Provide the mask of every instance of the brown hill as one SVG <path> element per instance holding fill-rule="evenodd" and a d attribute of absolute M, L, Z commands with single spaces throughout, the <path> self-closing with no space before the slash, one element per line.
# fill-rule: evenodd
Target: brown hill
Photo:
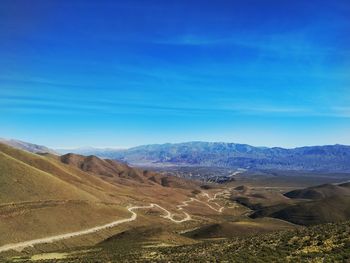
<path fill-rule="evenodd" d="M 275 191 L 270 191 L 266 189 L 257 189 L 249 188 L 245 186 L 239 186 L 234 189 L 232 193 L 231 200 L 238 202 L 238 203 L 247 207 L 253 210 L 257 210 L 266 207 L 278 205 L 282 204 L 286 204 L 293 203 L 293 199 L 292 201 L 279 192 Z"/>
<path fill-rule="evenodd" d="M 191 196 L 194 189 L 189 190 L 173 188 L 172 185 L 180 184 L 187 185 L 186 181 L 182 182 L 180 178 L 173 178 L 165 179 L 161 176 L 151 172 L 145 172 L 114 161 L 100 159 L 93 156 L 88 157 L 72 155 L 68 155 L 61 157 L 51 154 L 35 154 L 10 147 L 0 142 L 0 245 L 77 231 L 112 222 L 119 219 L 129 218 L 131 213 L 126 210 L 129 205 L 147 205 L 151 203 L 156 203 L 173 211 L 176 210 L 176 206 Z M 87 239 L 83 239 L 78 242 L 97 242 L 109 235 L 115 234 L 112 228 Z M 161 219 L 158 212 L 156 218 Z M 150 180 L 153 175 L 155 181 Z M 171 223 L 164 219 L 166 223 Z"/>
<path fill-rule="evenodd" d="M 314 201 L 304 202 L 289 206 L 284 208 L 269 215 L 269 216 L 277 218 L 291 222 L 296 224 L 305 225 L 311 225 L 332 222 L 341 222 L 350 219 L 350 196 L 345 196 L 341 197 L 337 196 Z"/>
<path fill-rule="evenodd" d="M 196 239 L 221 238 L 230 238 L 234 237 L 251 235 L 274 231 L 289 229 L 295 227 L 291 224 L 284 221 L 271 218 L 261 218 L 254 220 L 248 219 L 235 222 L 227 222 L 211 224 L 203 226 L 188 232 L 184 233 L 184 236 Z"/>
<path fill-rule="evenodd" d="M 37 200 L 64 199 L 95 200 L 93 196 L 70 184 L 44 171 L 38 169 L 12 157 L 0 151 L 0 203 L 20 202 Z"/>
<path fill-rule="evenodd" d="M 0 143 L 0 152 L 1 152 L 11 157 L 15 160 L 19 161 L 48 174 L 72 185 L 83 191 L 87 192 L 96 197 L 101 198 L 106 201 L 110 199 L 108 192 L 111 191 L 113 192 L 122 190 L 116 185 L 112 185 L 100 179 L 96 176 L 92 176 L 89 174 L 84 172 L 79 169 L 65 165 L 61 162 L 57 156 L 51 155 L 40 155 L 31 153 L 13 148 L 4 144 Z"/>
<path fill-rule="evenodd" d="M 108 177 L 116 179 L 122 178 L 137 181 L 135 182 L 146 183 L 148 179 L 144 177 L 142 171 L 137 170 L 130 167 L 125 164 L 116 161 L 110 160 L 104 160 L 99 158 L 95 156 L 84 156 L 70 153 L 60 157 L 61 162 L 73 166 L 82 170 L 83 171 L 97 175 Z"/>
<path fill-rule="evenodd" d="M 317 200 L 330 197 L 339 196 L 350 196 L 350 185 L 349 183 L 347 184 L 336 185 L 330 184 L 325 184 L 313 187 L 306 188 L 304 189 L 296 190 L 285 193 L 285 196 L 289 198 L 298 199 L 306 199 Z"/>
<path fill-rule="evenodd" d="M 191 189 L 198 187 L 199 183 L 173 176 L 159 174 L 155 172 L 130 167 L 126 164 L 113 160 L 105 159 L 101 159 L 95 156 L 84 156 L 70 153 L 60 157 L 60 161 L 66 164 L 74 167 L 91 174 L 100 176 L 101 178 L 110 182 L 125 185 L 133 185 L 138 184 L 149 185 L 153 185 L 157 184 L 164 187 Z"/>
<path fill-rule="evenodd" d="M 301 225 L 310 225 L 331 222 L 339 222 L 350 219 L 350 182 L 338 185 L 326 184 L 292 191 L 285 194 L 288 198 L 299 199 L 296 204 L 289 204 L 285 203 L 267 207 L 263 207 L 259 209 L 253 214 L 251 216 L 252 218 L 263 217 L 267 216 L 277 218 Z"/>

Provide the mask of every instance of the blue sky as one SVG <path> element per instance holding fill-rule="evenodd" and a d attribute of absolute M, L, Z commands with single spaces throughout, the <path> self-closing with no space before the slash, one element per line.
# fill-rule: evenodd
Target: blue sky
<path fill-rule="evenodd" d="M 128 147 L 143 144 L 199 140 L 235 142 L 256 145 L 294 147 L 303 145 L 350 144 L 350 2 L 346 0 L 318 1 L 243 0 L 218 1 L 90 1 L 2 0 L 0 6 L 0 137 L 20 139 L 53 147 L 97 146 Z"/>

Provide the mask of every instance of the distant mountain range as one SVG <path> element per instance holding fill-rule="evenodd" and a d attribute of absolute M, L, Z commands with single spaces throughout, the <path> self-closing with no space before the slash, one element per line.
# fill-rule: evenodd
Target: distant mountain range
<path fill-rule="evenodd" d="M 120 156 L 126 149 L 106 148 L 83 147 L 78 148 L 69 149 L 71 148 L 64 149 L 62 148 L 56 149 L 54 150 L 60 154 L 74 153 L 75 154 L 85 155 L 86 156 L 93 155 L 97 156 L 101 158 L 116 159 L 118 159 Z"/>
<path fill-rule="evenodd" d="M 187 143 L 145 145 L 123 150 L 117 149 L 103 149 L 87 148 L 71 150 L 56 150 L 63 154 L 70 152 L 87 155 L 95 155 L 104 158 L 115 159 L 123 161 L 133 165 L 146 166 L 163 166 L 167 165 L 186 166 L 209 166 L 233 168 L 254 169 L 302 170 L 314 171 L 339 172 L 350 172 L 350 146 L 340 145 L 313 146 L 288 149 L 277 147 L 270 148 L 266 147 L 256 147 L 244 144 L 227 143 L 217 142 L 185 142 Z"/>
<path fill-rule="evenodd" d="M 13 147 L 17 149 L 23 150 L 34 153 L 47 153 L 58 154 L 57 152 L 45 146 L 34 144 L 18 140 L 12 139 L 8 139 L 0 138 L 0 143 L 3 143 L 9 146 Z"/>

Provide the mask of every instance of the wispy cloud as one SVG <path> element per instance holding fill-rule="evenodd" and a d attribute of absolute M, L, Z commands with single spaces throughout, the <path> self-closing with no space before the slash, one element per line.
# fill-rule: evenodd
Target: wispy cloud
<path fill-rule="evenodd" d="M 320 43 L 310 38 L 307 31 L 300 31 L 298 32 L 285 32 L 282 34 L 269 34 L 256 36 L 252 35 L 246 35 L 242 34 L 238 35 L 233 35 L 221 36 L 197 34 L 185 34 L 167 38 L 155 40 L 153 43 L 165 45 L 188 46 L 197 46 L 208 47 L 227 46 L 254 49 L 267 52 L 273 52 L 283 54 L 292 54 L 317 55 L 338 53 L 339 54 L 350 55 L 350 50 L 338 49 L 331 46 L 320 46 Z"/>
<path fill-rule="evenodd" d="M 191 34 L 187 34 L 185 35 L 178 35 L 178 36 L 161 39 L 154 40 L 153 42 L 157 44 L 179 45 L 199 46 L 203 46 L 232 44 L 236 42 L 233 38 L 227 38 L 211 37 L 200 35 Z"/>
<path fill-rule="evenodd" d="M 337 116 L 341 117 L 350 118 L 350 107 L 334 107 L 330 110 L 332 110 L 334 116 Z"/>
<path fill-rule="evenodd" d="M 111 114 L 126 115 L 131 114 L 146 115 L 150 114 L 155 115 L 181 115 L 208 116 L 218 114 L 223 114 L 263 116 L 270 116 L 303 117 L 307 116 L 350 117 L 350 108 L 346 107 L 336 107 L 329 109 L 316 109 L 301 107 L 290 107 L 267 105 L 252 106 L 250 107 L 245 104 L 226 107 L 228 106 L 197 107 L 189 107 L 173 105 L 174 106 L 167 106 L 159 104 L 148 104 L 135 102 L 115 102 L 114 100 L 100 99 L 93 100 L 75 99 L 55 100 L 42 97 L 14 96 L 9 96 L 5 97 L 0 97 L 0 111 L 10 112 L 12 111 L 30 114 L 34 113 L 47 114 L 81 114 L 86 115 Z"/>

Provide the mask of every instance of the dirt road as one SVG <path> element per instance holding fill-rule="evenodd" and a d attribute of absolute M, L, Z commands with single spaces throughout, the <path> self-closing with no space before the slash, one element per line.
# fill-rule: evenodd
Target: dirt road
<path fill-rule="evenodd" d="M 150 205 L 144 206 L 133 206 L 128 208 L 128 211 L 132 214 L 129 218 L 117 220 L 105 225 L 98 226 L 84 230 L 69 233 L 38 239 L 5 245 L 0 247 L 0 253 L 5 251 L 14 250 L 20 251 L 27 247 L 31 247 L 38 244 L 51 243 L 75 237 L 93 233 L 100 231 L 104 229 L 111 228 L 121 224 L 133 221 L 137 219 L 137 213 L 133 210 L 142 209 L 146 209 L 157 208 L 165 212 L 165 215 L 160 216 L 167 219 L 175 223 L 182 223 L 188 221 L 192 219 L 190 215 L 186 212 L 182 211 L 185 216 L 183 219 L 178 220 L 174 218 L 174 214 L 169 211 L 161 206 L 152 202 Z M 183 210 L 183 206 L 184 207 L 188 206 L 188 203 L 195 201 L 202 203 L 208 206 L 212 209 L 220 213 L 221 213 L 224 208 L 225 207 L 215 208 L 209 204 L 212 201 L 217 198 L 220 193 L 215 194 L 212 199 L 207 193 L 202 194 L 208 197 L 208 203 L 205 202 L 195 198 L 191 198 L 185 201 L 180 205 L 176 206 L 178 210 Z M 216 202 L 215 205 L 219 206 Z"/>

